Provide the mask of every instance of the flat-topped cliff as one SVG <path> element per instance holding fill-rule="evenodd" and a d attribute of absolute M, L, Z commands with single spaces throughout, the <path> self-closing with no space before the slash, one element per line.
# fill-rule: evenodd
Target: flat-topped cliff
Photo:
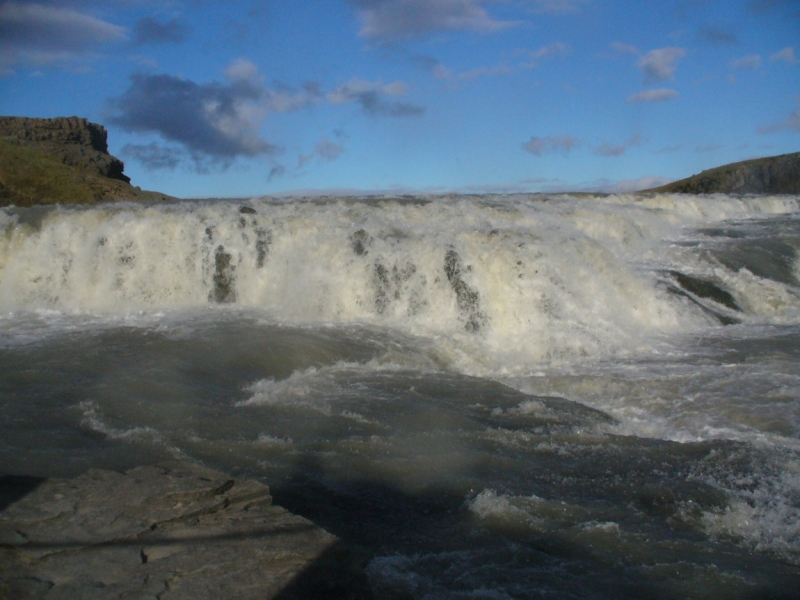
<path fill-rule="evenodd" d="M 646 192 L 660 192 L 698 194 L 723 193 L 732 194 L 800 194 L 800 152 L 749 160 L 733 163 L 707 170 L 687 178 L 662 186 L 646 190 Z"/>
<path fill-rule="evenodd" d="M 103 126 L 78 117 L 60 117 L 51 119 L 19 117 L 0 117 L 0 205 L 25 206 L 39 204 L 70 203 L 91 203 L 121 200 L 156 200 L 170 198 L 163 194 L 145 191 L 130 185 L 130 178 L 124 174 L 124 162 L 108 153 L 107 132 Z"/>

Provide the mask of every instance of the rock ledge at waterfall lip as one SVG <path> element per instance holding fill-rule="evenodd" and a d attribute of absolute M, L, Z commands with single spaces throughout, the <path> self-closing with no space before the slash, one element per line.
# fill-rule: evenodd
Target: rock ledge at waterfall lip
<path fill-rule="evenodd" d="M 188 462 L 176 461 L 119 472 L 93 469 L 74 479 L 47 479 L 0 512 L 0 598 L 62 598 L 83 599 L 140 598 L 245 599 L 321 597 L 364 598 L 369 596 L 363 573 L 353 566 L 337 538 L 307 520 L 272 504 L 268 487 L 254 480 L 228 478 L 226 474 Z"/>

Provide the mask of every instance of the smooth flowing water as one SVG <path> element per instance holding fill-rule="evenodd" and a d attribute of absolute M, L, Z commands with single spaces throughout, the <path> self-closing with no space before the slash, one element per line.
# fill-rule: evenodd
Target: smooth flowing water
<path fill-rule="evenodd" d="M 377 598 L 794 598 L 800 589 L 800 197 L 663 195 L 590 197 L 520 195 L 293 200 L 253 199 L 66 208 L 4 209 L 0 214 L 0 473 L 66 477 L 93 467 L 121 469 L 179 456 L 269 483 L 276 502 L 315 521 L 345 541 L 364 566 Z"/>

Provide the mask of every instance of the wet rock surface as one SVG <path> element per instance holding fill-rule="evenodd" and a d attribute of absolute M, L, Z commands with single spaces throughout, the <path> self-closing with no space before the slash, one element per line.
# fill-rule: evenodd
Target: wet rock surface
<path fill-rule="evenodd" d="M 366 580 L 336 538 L 307 520 L 272 504 L 268 487 L 256 481 L 230 478 L 224 474 L 186 461 L 139 467 L 123 473 L 93 469 L 76 478 L 32 481 L 3 478 L 8 485 L 23 483 L 27 486 L 22 497 L 13 490 L 5 495 L 13 501 L 0 513 L 0 599 L 138 599 L 363 598 L 369 597 Z"/>

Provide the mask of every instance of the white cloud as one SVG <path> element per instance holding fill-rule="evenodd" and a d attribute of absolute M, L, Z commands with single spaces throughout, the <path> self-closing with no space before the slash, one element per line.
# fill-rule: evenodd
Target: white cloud
<path fill-rule="evenodd" d="M 675 63 L 681 58 L 686 55 L 686 50 L 678 47 L 666 47 L 648 52 L 637 62 L 637 66 L 643 71 L 647 83 L 652 83 L 660 81 L 669 81 L 674 80 Z"/>
<path fill-rule="evenodd" d="M 473 31 L 483 33 L 490 33 L 514 26 L 519 23 L 492 19 L 481 5 L 486 4 L 488 0 L 349 0 L 355 6 L 362 24 L 359 35 L 368 39 L 387 42 L 422 38 L 440 31 Z"/>
<path fill-rule="evenodd" d="M 760 68 L 762 61 L 762 57 L 757 54 L 755 55 L 750 55 L 737 59 L 731 60 L 728 64 L 729 68 L 740 70 L 754 70 Z"/>
<path fill-rule="evenodd" d="M 783 62 L 787 64 L 795 64 L 800 62 L 795 56 L 793 47 L 787 47 L 782 50 L 770 56 L 770 62 Z"/>
<path fill-rule="evenodd" d="M 579 148 L 582 142 L 578 139 L 568 135 L 563 135 L 559 136 L 553 136 L 539 137 L 533 136 L 525 143 L 522 146 L 525 151 L 536 156 L 541 156 L 547 153 L 553 153 L 558 152 L 567 153 L 574 149 Z"/>
<path fill-rule="evenodd" d="M 387 101 L 384 96 L 403 96 L 407 91 L 407 84 L 398 81 L 386 85 L 381 82 L 371 82 L 358 79 L 354 79 L 349 82 L 329 92 L 326 97 L 331 104 L 345 104 L 354 102 L 360 104 L 365 114 L 376 116 L 389 116 L 393 117 L 418 116 L 424 113 L 424 108 L 410 103 L 395 101 Z"/>
<path fill-rule="evenodd" d="M 31 3 L 10 1 L 0 5 L 0 70 L 9 70 L 16 62 L 41 66 L 67 62 L 89 54 L 102 44 L 120 42 L 128 39 L 125 30 L 118 26 L 71 9 Z"/>
<path fill-rule="evenodd" d="M 667 88 L 659 88 L 640 92 L 631 96 L 626 100 L 630 103 L 653 102 L 659 102 L 671 100 L 678 98 L 679 94 L 676 90 Z"/>
<path fill-rule="evenodd" d="M 541 47 L 534 51 L 528 52 L 528 62 L 521 65 L 525 68 L 535 68 L 541 60 L 555 56 L 563 56 L 569 54 L 571 50 L 570 46 L 560 41 Z"/>
<path fill-rule="evenodd" d="M 773 133 L 783 131 L 789 131 L 800 132 L 800 107 L 790 114 L 787 118 L 780 122 L 762 127 L 759 127 L 757 131 L 762 134 Z"/>

